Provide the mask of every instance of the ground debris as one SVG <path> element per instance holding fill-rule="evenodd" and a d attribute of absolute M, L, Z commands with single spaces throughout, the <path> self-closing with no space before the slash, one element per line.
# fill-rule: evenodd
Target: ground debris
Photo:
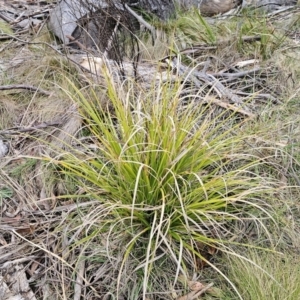
<path fill-rule="evenodd" d="M 10 24 L 14 29 L 18 30 L 33 30 L 37 31 L 47 17 L 49 13 L 52 9 L 56 3 L 48 3 L 48 1 L 10 1 L 0 0 L 0 18 L 4 20 Z"/>
<path fill-rule="evenodd" d="M 5 300 L 36 300 L 36 298 L 30 287 L 26 276 L 25 269 L 24 265 L 16 265 L 10 269 L 0 277 L 0 299 Z"/>

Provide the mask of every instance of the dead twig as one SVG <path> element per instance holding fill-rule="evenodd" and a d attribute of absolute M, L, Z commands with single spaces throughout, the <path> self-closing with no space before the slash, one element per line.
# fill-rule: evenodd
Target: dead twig
<path fill-rule="evenodd" d="M 81 43 L 72 36 L 71 35 L 67 35 L 65 36 L 69 39 L 70 43 L 68 44 L 71 44 L 72 43 L 77 45 L 80 49 L 84 51 L 88 51 L 88 49 Z"/>
<path fill-rule="evenodd" d="M 30 90 L 28 91 L 37 92 L 43 94 L 50 97 L 51 93 L 42 89 L 41 88 L 29 85 L 3 85 L 5 86 L 0 86 L 0 90 L 6 90 L 21 89 Z"/>
<path fill-rule="evenodd" d="M 195 54 L 200 51 L 217 50 L 219 46 L 224 47 L 224 45 L 229 45 L 233 43 L 233 39 L 231 38 L 232 39 L 221 40 L 220 42 L 209 44 L 197 44 L 192 46 L 192 47 L 184 49 L 180 51 L 180 54 Z M 239 38 L 241 39 L 237 39 L 237 37 L 234 37 L 235 40 L 238 40 L 245 43 L 249 43 L 262 40 L 261 39 L 261 36 L 247 36 L 243 37 Z"/>
<path fill-rule="evenodd" d="M 269 100 L 273 103 L 276 104 L 284 104 L 280 100 L 270 94 L 259 93 L 259 92 L 254 94 L 250 93 L 248 93 L 237 91 L 236 93 L 239 95 L 245 96 L 249 98 L 253 98 L 256 99 L 260 98 L 264 99 Z"/>
<path fill-rule="evenodd" d="M 138 22 L 143 25 L 150 31 L 153 39 L 155 39 L 156 35 L 156 31 L 155 27 L 154 27 L 144 20 L 142 16 L 139 15 L 134 11 L 126 4 L 125 3 L 125 7 L 128 12 L 137 19 Z"/>
<path fill-rule="evenodd" d="M 8 261 L 2 264 L 0 267 L 1 271 L 3 269 L 10 268 L 15 265 L 18 265 L 24 262 L 25 262 L 36 259 L 38 257 L 35 255 L 31 255 L 33 256 L 26 256 L 12 261 Z"/>
<path fill-rule="evenodd" d="M 9 135 L 22 133 L 34 131 L 42 129 L 49 127 L 58 126 L 62 124 L 60 122 L 56 122 L 50 123 L 44 122 L 42 123 L 32 127 L 14 127 L 4 130 L 0 131 L 0 135 Z"/>
<path fill-rule="evenodd" d="M 70 212 L 79 208 L 81 208 L 94 205 L 99 205 L 99 201 L 97 200 L 92 200 L 88 202 L 87 202 L 71 204 L 66 205 L 53 208 L 54 209 L 46 210 L 38 210 L 31 212 L 31 211 L 29 212 L 36 216 L 45 216 L 50 210 L 52 213 L 65 212 Z"/>
<path fill-rule="evenodd" d="M 231 111 L 237 112 L 250 118 L 250 119 L 254 119 L 255 118 L 255 114 L 254 114 L 236 106 L 226 102 L 220 100 L 213 97 L 207 96 L 204 101 L 206 102 L 204 103 L 213 103 L 223 108 L 233 110 Z"/>
<path fill-rule="evenodd" d="M 209 74 L 217 78 L 221 77 L 234 78 L 238 78 L 248 76 L 259 72 L 260 70 L 261 72 L 261 68 L 258 67 L 253 69 L 240 72 L 234 73 L 217 73 Z"/>
<path fill-rule="evenodd" d="M 178 297 L 176 300 L 192 300 L 196 299 L 203 294 L 209 290 L 213 285 L 213 283 L 212 283 L 208 284 L 208 285 L 204 287 L 199 290 L 194 290 L 190 292 L 186 295 Z"/>

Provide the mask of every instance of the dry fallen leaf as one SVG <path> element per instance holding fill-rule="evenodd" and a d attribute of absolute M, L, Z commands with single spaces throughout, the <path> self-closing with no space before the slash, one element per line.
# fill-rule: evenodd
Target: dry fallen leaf
<path fill-rule="evenodd" d="M 193 300 L 195 296 L 196 292 L 194 291 L 191 292 L 186 295 L 178 297 L 176 300 Z"/>
<path fill-rule="evenodd" d="M 189 281 L 187 282 L 188 286 L 192 291 L 185 295 L 179 297 L 175 300 L 192 300 L 199 299 L 200 296 L 206 292 L 210 290 L 213 285 L 213 283 L 211 283 L 207 285 L 205 285 L 198 281 Z M 183 279 L 181 276 L 181 280 Z"/>
<path fill-rule="evenodd" d="M 197 281 L 189 281 L 188 284 L 189 288 L 193 291 L 198 291 L 204 288 L 205 286 L 201 283 Z"/>

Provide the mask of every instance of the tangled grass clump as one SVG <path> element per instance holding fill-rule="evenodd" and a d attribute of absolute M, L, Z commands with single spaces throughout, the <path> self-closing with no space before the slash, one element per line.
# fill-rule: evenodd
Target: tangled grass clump
<path fill-rule="evenodd" d="M 70 95 L 79 105 L 86 126 L 85 132 L 92 145 L 81 143 L 80 149 L 72 149 L 53 161 L 63 173 L 74 179 L 84 192 L 80 199 L 95 199 L 99 201 L 99 209 L 89 213 L 89 217 L 82 221 L 84 228 L 80 239 L 74 244 L 93 249 L 94 256 L 110 265 L 111 278 L 116 278 L 115 286 L 116 294 L 120 295 L 137 288 L 137 296 L 164 290 L 156 285 L 166 274 L 166 268 L 172 272 L 171 279 L 174 288 L 181 273 L 187 276 L 192 269 L 195 273 L 205 263 L 226 277 L 213 263 L 206 253 L 219 251 L 235 255 L 232 245 L 242 241 L 243 232 L 238 232 L 237 224 L 252 220 L 259 226 L 265 229 L 263 218 L 272 218 L 268 192 L 275 186 L 275 181 L 259 174 L 260 166 L 264 164 L 263 159 L 254 155 L 252 149 L 247 149 L 247 137 L 242 132 L 232 113 L 228 119 L 223 112 L 217 116 L 213 113 L 210 105 L 191 100 L 190 104 L 185 104 L 180 94 L 181 84 L 173 85 L 161 83 L 154 90 L 141 92 L 139 96 L 124 86 L 117 86 L 107 77 L 107 93 L 111 106 L 108 110 L 99 106 L 99 97 L 95 90 L 91 91 L 90 96 L 74 87 L 74 93 Z M 240 238 L 237 242 L 237 234 Z"/>

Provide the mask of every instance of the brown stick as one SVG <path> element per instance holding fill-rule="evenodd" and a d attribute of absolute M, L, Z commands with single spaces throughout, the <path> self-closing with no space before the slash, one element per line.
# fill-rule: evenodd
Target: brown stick
<path fill-rule="evenodd" d="M 80 49 L 86 51 L 88 50 L 83 44 L 76 40 L 73 36 L 67 35 L 66 36 L 70 41 L 69 45 L 71 43 L 75 43 Z"/>
<path fill-rule="evenodd" d="M 23 89 L 31 91 L 36 92 L 49 96 L 51 95 L 51 93 L 44 90 L 40 88 L 34 86 L 28 85 L 3 85 L 5 86 L 0 86 L 0 90 L 8 90 L 19 89 Z"/>
<path fill-rule="evenodd" d="M 250 118 L 250 119 L 254 119 L 255 117 L 255 115 L 254 114 L 234 105 L 231 104 L 220 100 L 215 98 L 216 97 L 208 96 L 207 96 L 205 100 L 206 103 L 213 103 L 217 105 L 226 109 L 229 109 L 235 112 L 237 112 Z"/>
<path fill-rule="evenodd" d="M 0 135 L 5 135 L 23 133 L 38 130 L 43 129 L 49 127 L 58 126 L 62 124 L 60 122 L 56 122 L 50 123 L 45 122 L 43 123 L 42 123 L 32 127 L 15 127 L 11 128 L 1 131 L 0 130 Z"/>
<path fill-rule="evenodd" d="M 231 44 L 233 41 L 232 37 L 231 39 L 221 40 L 215 43 L 209 44 L 210 45 L 204 44 L 198 44 L 194 45 L 191 47 L 184 49 L 180 51 L 180 54 L 194 54 L 198 52 L 198 51 L 217 50 L 217 48 L 221 46 L 222 48 L 224 45 Z M 261 36 L 243 36 L 245 37 L 241 37 L 240 40 L 245 43 L 249 43 L 262 40 L 261 39 Z M 238 38 L 234 37 L 235 40 Z"/>
<path fill-rule="evenodd" d="M 213 76 L 217 78 L 219 77 L 236 78 L 248 76 L 259 72 L 262 71 L 260 67 L 258 67 L 250 70 L 238 72 L 236 73 L 216 73 L 210 74 Z"/>

